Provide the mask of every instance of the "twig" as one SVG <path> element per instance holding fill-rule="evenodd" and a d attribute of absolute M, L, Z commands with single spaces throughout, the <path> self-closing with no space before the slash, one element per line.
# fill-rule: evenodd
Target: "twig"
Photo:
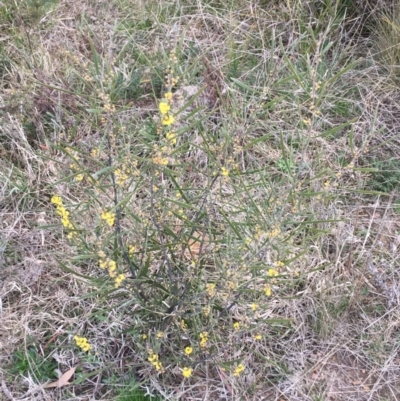
<path fill-rule="evenodd" d="M 136 278 L 136 272 L 140 270 L 137 265 L 133 262 L 128 253 L 127 253 L 123 244 L 121 233 L 121 226 L 120 222 L 121 218 L 121 211 L 118 205 L 118 198 L 117 189 L 114 171 L 112 169 L 111 173 L 111 177 L 114 196 L 114 203 L 116 219 L 115 224 L 115 232 L 117 239 L 118 245 L 122 253 L 124 259 L 128 265 L 132 276 L 131 278 L 134 279 Z M 108 126 L 106 130 L 106 134 L 108 149 L 108 160 L 109 168 L 113 166 L 112 150 L 113 150 L 109 131 Z M 145 301 L 148 299 L 140 288 L 142 283 L 138 283 L 138 293 L 141 298 Z"/>

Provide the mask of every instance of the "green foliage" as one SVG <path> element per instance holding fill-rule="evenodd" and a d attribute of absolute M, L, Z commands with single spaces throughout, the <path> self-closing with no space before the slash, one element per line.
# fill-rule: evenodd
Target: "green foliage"
<path fill-rule="evenodd" d="M 57 378 L 54 371 L 57 367 L 57 362 L 50 357 L 44 357 L 40 355 L 38 349 L 31 345 L 28 349 L 15 351 L 11 358 L 10 373 L 14 375 L 25 375 L 30 374 L 41 382 L 45 382 L 47 380 Z"/>
<path fill-rule="evenodd" d="M 161 399 L 152 397 L 145 395 L 145 393 L 137 387 L 133 386 L 122 391 L 117 395 L 116 401 L 161 401 Z"/>
<path fill-rule="evenodd" d="M 373 171 L 369 180 L 368 186 L 372 189 L 378 191 L 388 193 L 399 188 L 400 184 L 400 160 L 392 158 L 387 160 L 379 160 L 375 159 L 370 163 L 371 167 L 377 169 L 377 171 Z"/>
<path fill-rule="evenodd" d="M 91 108 L 81 112 L 98 127 L 101 139 L 88 146 L 67 147 L 60 143 L 53 144 L 63 153 L 65 167 L 59 182 L 64 182 L 79 195 L 79 202 L 70 204 L 53 195 L 52 200 L 69 239 L 79 253 L 105 272 L 103 279 L 91 279 L 103 299 L 115 297 L 128 315 L 130 305 L 141 305 L 136 312 L 134 330 L 127 327 L 136 344 L 138 358 L 156 372 L 163 372 L 165 366 L 174 366 L 184 379 L 191 377 L 193 369 L 203 369 L 202 363 L 195 364 L 183 351 L 189 345 L 195 357 L 209 351 L 214 367 L 221 366 L 237 377 L 245 368 L 241 361 L 252 348 L 244 350 L 240 357 L 225 348 L 228 343 L 233 351 L 244 337 L 250 342 L 262 340 L 261 332 L 291 332 L 291 319 L 278 315 L 271 319 L 261 319 L 257 313 L 269 308 L 271 300 L 296 296 L 299 281 L 304 283 L 309 271 L 303 260 L 303 255 L 310 252 L 310 245 L 325 235 L 324 227 L 332 222 L 310 206 L 313 202 L 326 202 L 335 193 L 329 182 L 337 177 L 327 171 L 323 152 L 314 154 L 313 163 L 303 164 L 303 175 L 313 168 L 313 177 L 305 180 L 299 176 L 298 162 L 314 140 L 306 135 L 308 127 L 319 129 L 324 120 L 336 112 L 323 102 L 327 91 L 340 85 L 340 78 L 357 63 L 343 65 L 338 58 L 330 63 L 320 40 L 305 32 L 300 39 L 316 49 L 322 57 L 313 59 L 297 54 L 299 43 L 294 41 L 285 52 L 282 43 L 276 45 L 282 56 L 282 66 L 269 77 L 271 91 L 264 92 L 261 74 L 245 75 L 246 70 L 264 62 L 258 56 L 244 57 L 246 44 L 240 50 L 233 41 L 228 51 L 227 73 L 246 100 L 246 105 L 238 103 L 235 98 L 220 99 L 224 118 L 218 129 L 201 100 L 202 88 L 191 94 L 179 93 L 181 81 L 194 85 L 197 81 L 198 59 L 189 57 L 193 49 L 183 56 L 177 43 L 167 56 L 159 53 L 151 57 L 141 54 L 138 66 L 127 68 L 127 47 L 111 62 L 92 46 L 92 61 L 83 67 L 92 74 L 85 78 L 85 96 L 91 100 Z M 282 112 L 281 116 L 296 127 L 296 134 L 285 135 L 272 126 L 270 134 L 241 138 L 235 128 L 245 114 L 244 107 L 252 110 L 249 121 L 263 122 L 275 106 L 278 110 L 281 103 L 292 104 L 290 113 Z M 138 100 L 152 96 L 159 108 L 121 124 L 121 101 L 132 97 Z M 264 146 L 279 157 L 260 161 L 255 155 Z M 351 123 L 346 121 L 321 134 L 325 136 Z M 266 162 L 275 167 L 272 173 L 265 169 Z M 232 307 L 238 308 L 234 317 L 230 312 Z M 100 314 L 93 322 L 100 324 Z"/>
<path fill-rule="evenodd" d="M 37 22 L 50 8 L 57 4 L 58 0 L 27 0 L 18 2 L 11 0 L 4 0 L 0 5 L 0 16 L 1 16 L 10 22 L 15 23 L 18 25 L 23 24 L 30 26 Z"/>

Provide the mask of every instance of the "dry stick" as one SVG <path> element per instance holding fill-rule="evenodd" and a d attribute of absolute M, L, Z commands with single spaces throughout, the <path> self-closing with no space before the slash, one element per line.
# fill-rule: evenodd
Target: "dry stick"
<path fill-rule="evenodd" d="M 150 189 L 151 212 L 151 219 L 153 223 L 156 228 L 162 250 L 163 258 L 167 266 L 168 275 L 171 283 L 176 284 L 177 283 L 173 283 L 172 270 L 172 268 L 170 260 L 166 251 L 164 239 L 161 232 L 161 228 L 156 219 L 154 209 L 154 193 L 153 189 L 154 185 L 154 168 L 153 166 L 152 175 Z M 176 292 L 175 288 L 173 292 Z"/>
<path fill-rule="evenodd" d="M 186 293 L 190 288 L 192 283 L 188 282 L 185 286 L 182 293 L 177 297 L 178 300 L 171 307 L 170 306 L 166 312 L 168 314 L 172 313 L 173 310 L 177 307 L 178 307 L 181 302 L 183 302 L 183 298 Z M 203 198 L 202 202 L 201 202 L 199 210 L 196 212 L 192 220 L 193 222 L 197 219 L 201 212 L 203 208 L 207 198 L 207 193 Z M 200 247 L 199 252 L 198 258 L 200 259 L 201 257 L 202 249 L 204 242 L 205 233 L 203 231 L 202 235 L 203 235 Z M 212 181 L 210 185 L 210 190 L 211 190 L 220 174 L 217 174 Z M 182 255 L 184 254 L 187 246 L 188 248 L 188 243 L 186 243 L 182 251 Z M 194 225 L 190 233 L 190 237 L 194 234 L 195 230 L 195 229 Z M 181 260 L 182 262 L 182 257 L 181 255 Z"/>
<path fill-rule="evenodd" d="M 120 220 L 121 218 L 121 211 L 118 205 L 118 200 L 117 189 L 114 171 L 111 171 L 111 177 L 114 196 L 114 203 L 116 219 L 115 228 L 115 233 L 117 237 L 118 244 L 121 250 L 124 259 L 128 265 L 133 279 L 137 278 L 136 277 L 136 273 L 139 269 L 137 265 L 132 261 L 129 255 L 126 251 L 122 241 Z M 109 126 L 106 130 L 106 134 L 108 149 L 108 161 L 109 167 L 113 167 L 112 148 L 113 150 L 109 130 Z M 143 300 L 147 301 L 147 298 L 144 294 L 140 289 L 140 283 L 138 283 L 139 292 L 138 293 Z"/>

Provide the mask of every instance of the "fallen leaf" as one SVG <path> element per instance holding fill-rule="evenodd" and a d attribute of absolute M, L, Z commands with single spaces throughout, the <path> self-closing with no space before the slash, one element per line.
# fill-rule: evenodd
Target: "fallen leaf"
<path fill-rule="evenodd" d="M 75 372 L 77 366 L 74 367 L 68 370 L 63 374 L 60 377 L 57 381 L 44 385 L 43 388 L 52 388 L 56 387 L 59 388 L 64 386 L 70 384 L 69 381 Z"/>
<path fill-rule="evenodd" d="M 190 238 L 188 242 L 188 249 L 185 250 L 185 256 L 189 259 L 194 258 L 198 258 L 200 254 L 200 252 L 206 252 L 210 250 L 212 245 L 208 236 L 208 235 L 195 231 L 192 235 L 193 238 Z"/>

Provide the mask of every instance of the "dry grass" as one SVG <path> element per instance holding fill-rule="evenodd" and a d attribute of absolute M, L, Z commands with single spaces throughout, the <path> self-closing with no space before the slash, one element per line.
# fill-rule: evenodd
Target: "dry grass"
<path fill-rule="evenodd" d="M 393 45 L 387 46 L 380 63 L 374 45 L 395 40 L 394 30 L 377 30 L 377 36 L 359 37 L 365 18 L 340 19 L 340 10 L 305 1 L 269 2 L 162 2 L 82 1 L 16 3 L 6 0 L 0 7 L 5 36 L 0 43 L 0 176 L 1 188 L 0 211 L 0 376 L 4 400 L 117 400 L 121 389 L 133 381 L 167 399 L 196 400 L 399 400 L 399 243 L 398 187 L 388 188 L 389 195 L 376 192 L 378 162 L 392 159 L 392 168 L 398 167 L 399 89 L 393 75 Z M 123 291 L 115 293 L 98 265 L 97 250 L 113 250 L 113 232 L 100 225 L 99 207 L 112 205 L 113 194 L 107 170 L 107 130 L 116 132 L 115 163 L 136 160 L 135 173 L 122 222 L 126 244 L 136 245 L 135 261 L 142 267 L 149 257 L 147 277 L 169 288 L 166 249 L 178 260 L 174 277 L 184 300 L 170 313 L 165 313 L 165 304 L 172 306 L 174 295 L 160 302 L 163 293 L 152 282 L 140 284 L 147 301 Z M 183 203 L 166 170 L 155 176 L 152 160 L 156 140 L 157 100 L 163 93 L 163 77 L 169 51 L 178 38 L 178 46 L 181 105 L 202 89 L 202 93 L 179 117 L 176 127 L 180 133 L 174 153 Z M 81 231 L 79 239 L 68 241 L 49 200 L 55 191 L 60 195 Z M 191 361 L 182 355 L 183 348 L 203 330 L 210 332 L 210 354 L 197 349 Z M 73 384 L 56 390 L 43 389 L 42 383 L 79 364 Z M 262 296 L 267 269 L 277 260 L 284 261 L 270 299 Z M 97 90 L 110 91 L 117 111 L 105 121 L 95 111 L 101 107 Z M 158 349 L 166 372 L 160 375 L 147 360 L 146 347 Z M 73 345 L 74 333 L 87 336 L 95 349 L 87 356 Z M 82 183 L 74 181 L 77 173 L 98 174 L 102 186 L 94 187 L 87 175 Z M 162 235 L 154 227 L 153 202 L 161 215 Z M 183 360 L 195 369 L 191 379 L 182 379 Z M 217 282 L 217 294 L 210 302 L 205 285 Z M 228 179 L 213 176 L 225 165 L 231 169 Z M 240 361 L 247 369 L 237 378 L 231 373 Z M 278 226 L 283 234 L 268 240 L 266 234 Z M 211 305 L 211 316 L 207 321 L 202 314 L 204 305 Z M 181 318 L 191 323 L 188 332 L 180 329 Z M 198 264 L 190 271 L 180 267 L 191 260 Z M 248 312 L 253 301 L 261 305 L 257 313 Z M 232 329 L 233 322 L 240 322 L 240 332 Z M 252 338 L 257 332 L 263 333 L 260 342 Z M 99 149 L 99 157 L 90 156 L 94 148 Z M 149 190 L 156 181 L 160 191 Z M 225 314 L 218 309 L 233 305 Z"/>

